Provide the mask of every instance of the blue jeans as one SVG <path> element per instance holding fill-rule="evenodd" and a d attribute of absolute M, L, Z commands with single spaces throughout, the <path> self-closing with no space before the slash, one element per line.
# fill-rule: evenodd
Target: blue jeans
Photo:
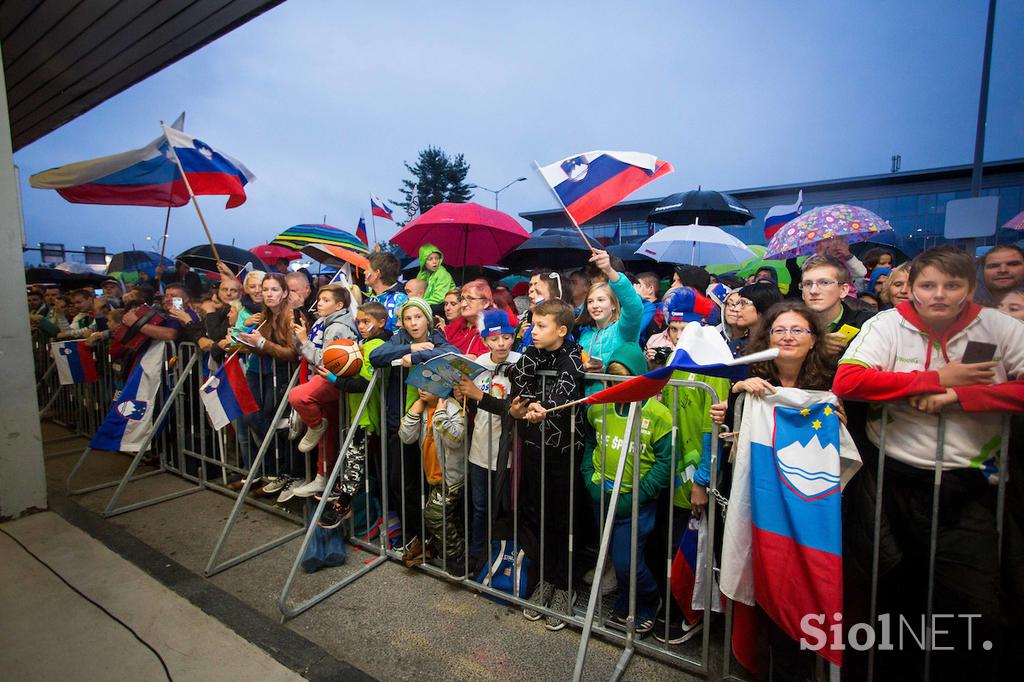
<path fill-rule="evenodd" d="M 260 364 L 250 368 L 245 376 L 258 408 L 256 412 L 243 416 L 243 421 L 254 437 L 250 438 L 248 457 L 254 458 L 269 432 L 275 432 L 263 460 L 263 473 L 267 475 L 296 474 L 297 470 L 292 460 L 292 447 L 285 434 L 276 431 L 273 417 L 281 400 L 285 399 L 286 390 L 290 376 L 282 363 L 277 366 L 276 371 L 270 367 L 269 363 L 262 363 L 264 371 L 259 371 Z M 246 466 L 251 466 L 252 462 L 248 461 Z"/>
<path fill-rule="evenodd" d="M 659 600 L 659 592 L 658 585 L 645 559 L 645 549 L 647 540 L 653 531 L 656 517 L 656 503 L 652 501 L 639 506 L 637 534 L 637 619 L 654 618 Z M 629 604 L 630 552 L 632 537 L 632 527 L 631 516 L 618 516 L 613 514 L 605 521 L 613 523 L 611 542 L 611 558 L 618 582 L 618 588 L 613 608 L 616 614 L 627 615 Z M 594 503 L 595 518 L 600 518 L 600 506 Z"/>

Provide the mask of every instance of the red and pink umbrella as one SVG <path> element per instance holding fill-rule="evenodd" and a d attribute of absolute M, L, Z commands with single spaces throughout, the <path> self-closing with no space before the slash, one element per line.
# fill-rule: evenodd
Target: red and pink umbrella
<path fill-rule="evenodd" d="M 1024 231 L 1024 210 L 1009 221 L 1005 224 L 1003 226 L 1004 229 L 1011 229 L 1020 231 Z"/>
<path fill-rule="evenodd" d="M 257 256 L 266 263 L 273 263 L 282 258 L 292 261 L 302 258 L 302 254 L 295 250 L 282 246 L 271 244 L 261 244 L 248 250 Z"/>
<path fill-rule="evenodd" d="M 439 204 L 405 225 L 391 240 L 409 254 L 416 254 L 420 246 L 426 243 L 434 244 L 444 255 L 444 264 L 455 266 L 472 266 L 495 265 L 507 253 L 527 240 L 530 236 L 514 218 L 502 212 L 484 207 L 476 203 L 446 203 Z"/>

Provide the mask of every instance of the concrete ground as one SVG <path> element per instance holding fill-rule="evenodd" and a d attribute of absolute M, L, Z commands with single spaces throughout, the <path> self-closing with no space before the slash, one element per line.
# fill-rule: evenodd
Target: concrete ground
<path fill-rule="evenodd" d="M 310 679 L 350 679 L 365 674 L 384 680 L 437 679 L 480 680 L 571 680 L 580 632 L 571 627 L 552 634 L 539 622 L 526 621 L 519 610 L 499 606 L 462 586 L 389 561 L 282 626 L 277 601 L 302 540 L 295 539 L 207 579 L 201 576 L 234 501 L 208 489 L 104 520 L 98 517 L 111 495 L 110 489 L 67 498 L 63 482 L 82 450 L 58 454 L 84 445 L 84 441 L 58 440 L 66 431 L 44 422 L 44 442 L 50 441 L 47 471 L 52 508 L 94 536 L 291 669 Z M 299 527 L 265 511 L 246 507 L 227 542 L 223 559 L 252 548 Z M 299 573 L 291 601 L 296 602 L 358 569 L 376 555 L 350 547 L 346 565 L 309 575 Z M 129 462 L 122 454 L 93 453 L 75 484 L 83 486 L 119 477 Z M 593 638 L 589 649 L 584 679 L 609 679 L 621 652 L 621 645 Z M 624 679 L 669 680 L 701 679 L 653 658 L 635 655 Z M 186 488 L 190 485 L 178 477 L 163 474 L 129 484 L 122 504 Z M 672 649 L 698 659 L 700 638 Z M 232 666 L 227 659 L 209 670 L 231 677 Z M 713 667 L 720 654 L 712 648 Z"/>

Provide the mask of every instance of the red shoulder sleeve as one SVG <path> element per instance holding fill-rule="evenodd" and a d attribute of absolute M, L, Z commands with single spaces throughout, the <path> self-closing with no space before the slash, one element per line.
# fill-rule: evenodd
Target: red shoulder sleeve
<path fill-rule="evenodd" d="M 961 407 L 966 412 L 1024 412 L 1024 379 L 1019 379 L 995 385 L 982 385 L 959 387 L 954 387 Z"/>
<path fill-rule="evenodd" d="M 852 363 L 839 365 L 833 384 L 833 392 L 840 398 L 880 401 L 898 400 L 925 393 L 943 393 L 946 389 L 940 385 L 938 371 L 891 372 L 879 370 Z"/>

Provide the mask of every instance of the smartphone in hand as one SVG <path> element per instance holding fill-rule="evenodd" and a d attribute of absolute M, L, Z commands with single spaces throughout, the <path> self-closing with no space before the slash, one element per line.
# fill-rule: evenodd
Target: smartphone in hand
<path fill-rule="evenodd" d="M 997 348 L 995 344 L 977 341 L 968 341 L 963 355 L 960 361 L 964 364 L 969 364 L 989 362 L 994 358 Z"/>

